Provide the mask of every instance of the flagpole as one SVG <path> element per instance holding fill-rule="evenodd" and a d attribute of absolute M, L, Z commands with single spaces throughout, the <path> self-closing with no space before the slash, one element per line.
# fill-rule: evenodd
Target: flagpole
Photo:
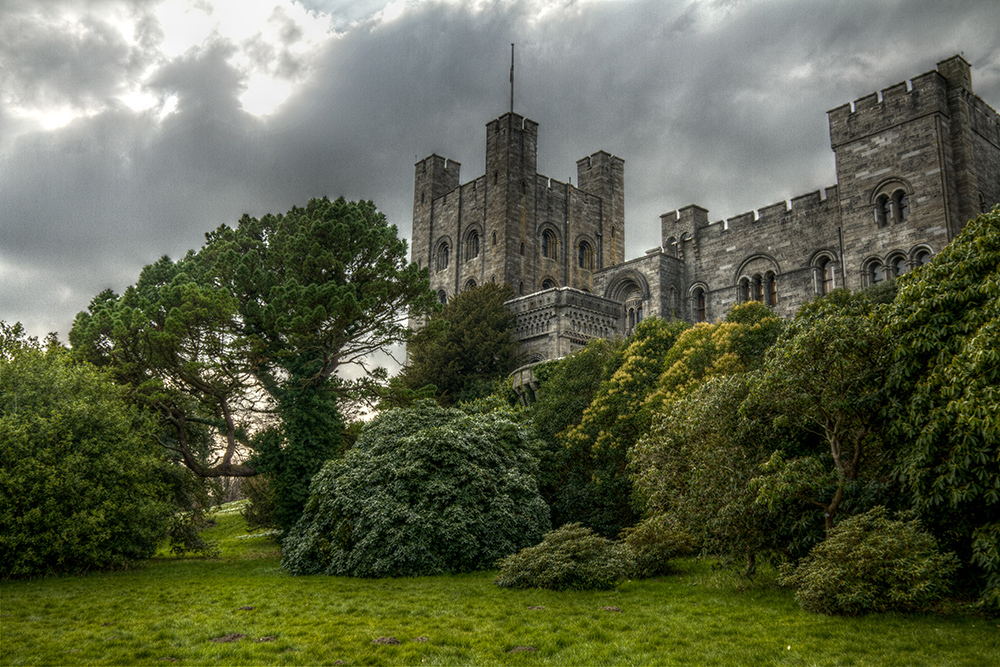
<path fill-rule="evenodd" d="M 510 81 L 510 112 L 513 113 L 514 89 L 514 42 L 511 45 L 511 58 Z"/>

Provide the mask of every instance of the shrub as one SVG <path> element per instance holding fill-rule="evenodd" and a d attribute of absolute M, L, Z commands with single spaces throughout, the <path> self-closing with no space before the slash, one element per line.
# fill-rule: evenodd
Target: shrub
<path fill-rule="evenodd" d="M 277 528 L 277 524 L 273 516 L 275 504 L 273 491 L 272 490 L 267 475 L 259 475 L 243 479 L 240 488 L 240 492 L 248 502 L 242 507 L 241 512 L 249 530 L 260 530 Z"/>
<path fill-rule="evenodd" d="M 329 461 L 314 479 L 304 514 L 283 542 L 282 566 L 292 574 L 321 573 L 364 577 L 417 576 L 492 568 L 497 559 L 538 541 L 549 527 L 549 511 L 539 494 L 535 478 L 536 466 L 527 429 L 518 424 L 510 410 L 480 402 L 461 409 L 440 407 L 431 401 L 420 401 L 411 408 L 385 411 L 370 423 L 343 459 Z"/>
<path fill-rule="evenodd" d="M 152 555 L 164 534 L 173 509 L 165 499 L 168 494 L 150 422 L 124 398 L 123 391 L 90 364 L 73 364 L 65 350 L 54 345 L 45 350 L 31 339 L 25 339 L 20 326 L 0 324 L 0 578 L 28 577 L 126 566 Z"/>
<path fill-rule="evenodd" d="M 816 546 L 796 568 L 782 567 L 781 584 L 797 587 L 796 598 L 804 609 L 817 613 L 854 615 L 872 612 L 905 611 L 919 609 L 939 599 L 948 592 L 951 580 L 958 567 L 958 559 L 953 553 L 941 553 L 934 538 L 920 527 L 915 519 L 889 520 L 884 507 L 876 507 L 868 512 L 846 519 L 836 526 L 827 540 Z"/>
<path fill-rule="evenodd" d="M 619 541 L 630 550 L 635 565 L 629 576 L 637 578 L 645 578 L 669 573 L 671 569 L 671 560 L 688 555 L 694 551 L 695 545 L 694 539 L 689 533 L 678 526 L 664 514 L 658 514 L 649 517 L 633 527 L 626 528 L 619 536 Z"/>
<path fill-rule="evenodd" d="M 500 571 L 494 582 L 497 586 L 516 589 L 541 588 L 556 590 L 579 590 L 596 589 L 603 590 L 613 588 L 635 568 L 630 549 L 605 538 L 578 523 L 572 523 L 547 533 L 541 543 L 524 549 L 498 562 Z"/>

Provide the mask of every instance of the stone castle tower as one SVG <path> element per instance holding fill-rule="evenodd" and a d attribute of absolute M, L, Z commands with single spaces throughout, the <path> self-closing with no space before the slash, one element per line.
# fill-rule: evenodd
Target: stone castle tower
<path fill-rule="evenodd" d="M 929 261 L 974 217 L 1000 203 L 1000 115 L 972 91 L 971 66 L 960 56 L 952 56 L 931 71 L 828 111 L 830 138 L 836 161 L 836 184 L 724 220 L 710 222 L 707 209 L 693 204 L 660 216 L 661 246 L 647 251 L 644 256 L 624 261 L 624 162 L 602 151 L 578 161 L 578 188 L 549 179 L 535 172 L 538 124 L 510 112 L 487 124 L 487 174 L 460 186 L 458 164 L 433 154 L 416 164 L 412 260 L 430 268 L 431 284 L 443 301 L 466 287 L 489 281 L 510 283 L 519 295 L 508 304 L 517 315 L 517 333 L 531 362 L 559 357 L 583 345 L 588 338 L 626 335 L 645 316 L 681 318 L 696 322 L 721 318 L 735 303 L 759 299 L 787 317 L 808 300 L 838 287 L 859 289 L 906 272 Z"/>
<path fill-rule="evenodd" d="M 601 151 L 578 161 L 578 188 L 536 173 L 538 123 L 510 112 L 486 124 L 486 174 L 460 185 L 460 163 L 433 154 L 415 164 L 412 260 L 429 268 L 432 287 L 443 302 L 462 289 L 488 282 L 507 282 L 521 295 L 562 286 L 591 291 L 595 272 L 624 261 L 624 161 Z"/>

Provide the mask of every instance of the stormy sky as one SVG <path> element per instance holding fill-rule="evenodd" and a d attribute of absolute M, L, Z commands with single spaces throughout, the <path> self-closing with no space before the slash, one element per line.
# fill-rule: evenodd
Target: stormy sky
<path fill-rule="evenodd" d="M 973 89 L 994 107 L 1000 106 L 1000 4 L 995 0 L 657 0 L 0 0 L 0 320 L 21 322 L 35 336 L 56 330 L 64 342 L 74 315 L 105 287 L 120 291 L 136 280 L 141 267 L 166 254 L 175 258 L 202 244 L 205 232 L 249 214 L 279 213 L 321 195 L 373 200 L 405 238 L 410 235 L 413 163 L 433 152 L 462 162 L 463 183 L 483 173 L 485 123 L 509 109 L 510 43 L 516 43 L 515 111 L 539 122 L 539 172 L 559 180 L 575 179 L 575 160 L 602 149 L 626 160 L 626 255 L 631 258 L 658 244 L 658 215 L 693 202 L 708 208 L 714 221 L 835 183 L 825 111 L 929 70 L 939 61 L 960 52 L 973 65 Z"/>

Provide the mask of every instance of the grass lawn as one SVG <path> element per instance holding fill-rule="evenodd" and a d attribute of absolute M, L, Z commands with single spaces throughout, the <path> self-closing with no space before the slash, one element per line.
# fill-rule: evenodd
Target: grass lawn
<path fill-rule="evenodd" d="M 220 541 L 224 553 L 220 559 L 175 558 L 163 553 L 136 571 L 0 583 L 0 665 L 152 664 L 259 665 L 505 664 L 524 665 L 662 664 L 667 665 L 1000 665 L 1000 621 L 958 613 L 833 618 L 806 613 L 797 606 L 791 593 L 760 581 L 749 586 L 733 575 L 716 572 L 699 560 L 683 561 L 678 575 L 628 583 L 611 592 L 508 591 L 494 587 L 491 573 L 407 579 L 375 580 L 323 577 L 291 577 L 280 571 L 277 547 L 265 538 L 246 536 L 241 516 L 233 513 L 218 515 L 218 525 L 205 535 Z M 399 644 L 377 644 L 374 639 L 394 637 Z"/>

